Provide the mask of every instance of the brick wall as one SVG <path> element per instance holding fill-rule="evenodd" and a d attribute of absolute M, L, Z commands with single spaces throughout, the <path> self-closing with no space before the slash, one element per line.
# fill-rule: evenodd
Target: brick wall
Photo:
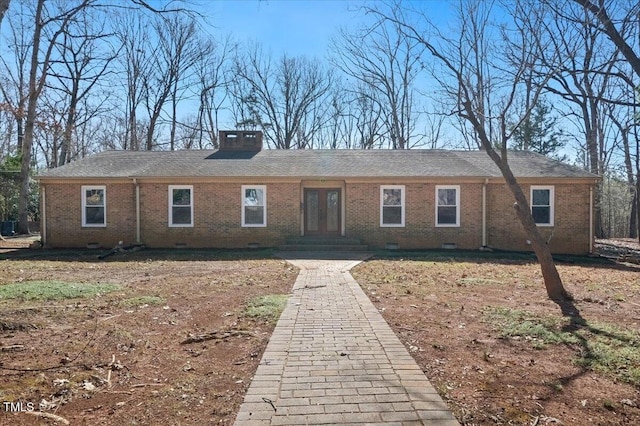
<path fill-rule="evenodd" d="M 106 185 L 106 211 L 107 227 L 82 227 L 82 184 L 72 184 L 49 184 L 45 185 L 46 242 L 49 247 L 61 247 L 65 248 L 80 247 L 85 247 L 89 244 L 97 244 L 103 247 L 114 247 L 119 241 L 130 242 L 135 241 L 135 228 L 136 224 L 135 207 L 135 189 L 131 183 L 115 183 Z"/>
<path fill-rule="evenodd" d="M 174 247 L 179 244 L 188 247 L 245 248 L 251 243 L 257 243 L 264 247 L 283 245 L 287 238 L 299 235 L 300 199 L 298 184 L 271 183 L 267 185 L 267 227 L 241 227 L 241 183 L 202 183 L 193 185 L 194 205 L 194 227 L 168 227 L 168 184 L 141 184 L 141 232 L 143 242 L 152 247 Z"/>
<path fill-rule="evenodd" d="M 299 183 L 264 183 L 267 187 L 267 227 L 241 227 L 241 183 L 194 183 L 194 227 L 168 227 L 168 183 L 140 183 L 141 225 L 141 241 L 151 247 L 213 247 L 242 248 L 253 242 L 265 246 L 276 246 L 284 244 L 287 238 L 299 236 L 301 227 Z M 435 222 L 435 183 L 388 182 L 388 184 L 405 185 L 405 227 L 380 227 L 380 183 L 346 183 L 344 195 L 346 212 L 344 219 L 346 236 L 360 239 L 373 248 L 382 248 L 387 243 L 397 243 L 402 249 L 439 248 L 446 243 L 452 243 L 463 249 L 478 249 L 482 244 L 482 183 L 460 183 L 460 227 L 436 227 Z M 136 230 L 135 201 L 135 186 L 130 183 L 106 183 L 107 228 L 81 227 L 81 183 L 59 184 L 46 183 L 47 244 L 51 247 L 85 247 L 90 243 L 96 243 L 103 247 L 111 247 L 121 240 L 127 243 L 135 242 Z M 555 227 L 539 227 L 554 252 L 583 254 L 589 252 L 589 185 L 555 185 Z M 487 229 L 489 246 L 509 250 L 530 250 L 523 230 L 513 210 L 513 198 L 504 184 L 489 184 L 487 190 Z M 529 185 L 523 185 L 523 189 L 529 197 Z"/>
<path fill-rule="evenodd" d="M 554 186 L 555 198 L 555 217 L 554 226 L 538 226 L 544 239 L 548 241 L 553 252 L 562 253 L 587 254 L 590 248 L 589 233 L 589 185 L 566 184 Z M 489 213 L 487 218 L 488 232 L 488 245 L 499 249 L 531 251 L 531 246 L 527 244 L 527 238 L 523 228 L 518 220 L 513 207 L 514 198 L 507 186 L 498 184 L 489 184 L 487 194 L 487 200 Z M 530 185 L 522 184 L 522 188 L 530 203 Z"/>
<path fill-rule="evenodd" d="M 482 184 L 464 184 L 460 186 L 460 227 L 436 227 L 435 222 L 436 212 L 435 197 L 436 185 L 429 183 L 405 183 L 405 227 L 380 227 L 380 184 L 370 184 L 346 184 L 346 235 L 360 239 L 372 247 L 384 247 L 386 243 L 395 243 L 404 249 L 427 248 L 439 248 L 446 243 L 454 243 L 458 248 L 475 249 L 480 247 L 482 242 L 481 231 L 481 204 Z M 403 185 L 401 181 L 392 184 Z"/>

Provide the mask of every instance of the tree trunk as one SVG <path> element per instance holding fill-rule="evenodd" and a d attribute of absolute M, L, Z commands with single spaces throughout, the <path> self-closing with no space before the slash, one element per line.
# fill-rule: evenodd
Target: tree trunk
<path fill-rule="evenodd" d="M 62 144 L 59 157 L 57 162 L 57 166 L 61 166 L 70 162 L 70 155 L 72 140 L 73 130 L 75 126 L 76 107 L 78 102 L 77 96 L 78 90 L 76 81 L 74 79 L 74 85 L 71 96 L 69 109 L 63 133 Z"/>
<path fill-rule="evenodd" d="M 27 109 L 27 113 L 25 123 L 25 131 L 22 142 L 22 154 L 20 176 L 20 185 L 18 208 L 18 234 L 29 234 L 28 217 L 28 210 L 30 194 L 30 182 L 33 138 L 36 113 L 36 105 L 39 94 L 37 82 L 37 74 L 39 63 L 38 58 L 40 47 L 40 42 L 43 23 L 41 19 L 44 5 L 44 0 L 38 0 L 34 22 L 34 31 L 32 45 L 32 51 L 29 78 L 29 87 Z"/>
<path fill-rule="evenodd" d="M 638 210 L 638 196 L 637 189 L 632 189 L 633 193 L 634 192 L 629 223 L 629 235 L 628 233 L 629 238 L 638 238 L 638 217 L 639 219 Z"/>
<path fill-rule="evenodd" d="M 0 23 L 1 23 L 5 14 L 9 7 L 10 0 L 0 0 Z"/>
<path fill-rule="evenodd" d="M 640 170 L 636 179 L 636 221 L 638 232 L 638 240 L 640 243 Z"/>
<path fill-rule="evenodd" d="M 534 252 L 540 265 L 543 278 L 548 297 L 555 301 L 571 300 L 571 295 L 564 289 L 562 281 L 556 267 L 549 247 L 539 232 L 536 224 L 531 213 L 529 204 L 522 190 L 507 163 L 500 158 L 494 150 L 495 157 L 499 158 L 498 162 L 491 153 L 490 156 L 499 167 L 506 181 L 507 185 L 514 196 L 516 202 L 514 206 L 518 218 L 522 224 Z"/>

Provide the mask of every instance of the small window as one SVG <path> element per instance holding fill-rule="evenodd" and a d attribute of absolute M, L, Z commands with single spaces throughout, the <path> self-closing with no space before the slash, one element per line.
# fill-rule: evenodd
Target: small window
<path fill-rule="evenodd" d="M 381 207 L 380 208 L 380 227 L 405 227 L 405 185 L 398 185 L 396 186 L 381 186 L 380 189 L 381 193 L 380 198 Z"/>
<path fill-rule="evenodd" d="M 436 226 L 441 227 L 460 227 L 460 186 L 455 186 L 436 186 Z"/>
<path fill-rule="evenodd" d="M 262 185 L 253 186 L 243 185 L 242 188 L 242 227 L 266 227 L 266 186 Z"/>
<path fill-rule="evenodd" d="M 181 186 L 171 185 L 169 188 L 169 227 L 193 227 L 193 186 Z"/>
<path fill-rule="evenodd" d="M 105 186 L 82 186 L 82 226 L 87 227 L 106 227 L 106 190 Z"/>
<path fill-rule="evenodd" d="M 554 226 L 554 186 L 531 186 L 531 207 L 532 215 L 536 224 L 544 226 Z"/>

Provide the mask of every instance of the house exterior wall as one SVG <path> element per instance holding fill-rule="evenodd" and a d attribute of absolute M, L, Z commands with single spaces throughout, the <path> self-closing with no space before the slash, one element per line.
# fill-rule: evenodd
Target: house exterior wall
<path fill-rule="evenodd" d="M 253 242 L 268 247 L 283 245 L 287 239 L 301 235 L 303 217 L 300 206 L 304 184 L 300 181 L 278 182 L 274 181 L 254 182 L 216 182 L 203 179 L 198 182 L 179 182 L 193 187 L 193 227 L 169 227 L 168 188 L 172 181 L 138 181 L 140 196 L 140 241 L 150 247 L 229 248 L 244 248 Z M 388 180 L 383 185 L 405 185 L 405 225 L 401 227 L 380 227 L 380 182 L 352 180 L 343 181 L 344 218 L 344 236 L 359 239 L 372 248 L 384 248 L 386 243 L 394 243 L 403 249 L 440 248 L 444 244 L 454 244 L 461 249 L 477 249 L 482 246 L 482 198 L 483 180 L 460 182 L 453 180 L 431 182 Z M 46 212 L 46 245 L 50 247 L 84 247 L 92 243 L 105 247 L 113 247 L 120 241 L 131 243 L 136 241 L 136 187 L 132 181 L 112 182 L 42 182 L 46 195 L 43 205 Z M 589 229 L 590 188 L 588 183 L 554 183 L 555 226 L 539 228 L 544 238 L 549 240 L 552 251 L 559 253 L 587 254 L 590 250 Z M 490 182 L 487 186 L 487 246 L 507 250 L 532 250 L 513 209 L 513 198 L 505 184 Z M 243 184 L 265 185 L 267 192 L 267 227 L 241 227 L 241 189 Z M 104 185 L 106 189 L 107 227 L 82 227 L 81 189 L 82 185 Z M 436 186 L 444 184 L 460 186 L 460 226 L 436 227 Z M 530 193 L 530 182 L 522 185 L 527 198 Z"/>
<path fill-rule="evenodd" d="M 241 193 L 242 183 L 193 183 L 194 205 L 194 227 L 168 227 L 168 185 L 163 183 L 140 183 L 141 203 L 141 228 L 142 242 L 151 247 L 162 247 L 166 248 L 180 246 L 199 248 L 213 247 L 218 248 L 245 248 L 252 243 L 257 243 L 264 247 L 270 247 L 284 244 L 287 238 L 299 236 L 299 184 L 283 183 L 267 183 L 267 227 L 241 227 Z"/>
<path fill-rule="evenodd" d="M 218 248 L 245 248 L 251 243 L 257 243 L 263 246 L 276 246 L 284 244 L 287 238 L 299 236 L 299 184 L 273 183 L 267 185 L 267 227 L 241 227 L 241 183 L 193 183 L 193 227 L 169 227 L 169 183 L 139 183 L 140 199 L 140 228 L 141 242 L 151 247 L 168 248 L 179 246 L 195 248 L 211 247 Z M 72 248 L 93 244 L 103 247 L 114 247 L 120 240 L 127 244 L 136 242 L 136 188 L 132 181 L 121 183 L 94 182 L 45 184 L 46 235 L 45 240 L 48 247 Z M 82 185 L 104 185 L 106 193 L 106 227 L 82 227 Z"/>
<path fill-rule="evenodd" d="M 113 247 L 120 241 L 130 242 L 135 241 L 136 218 L 135 211 L 135 187 L 129 182 L 104 184 L 106 193 L 106 227 L 82 227 L 82 184 L 97 185 L 96 183 L 77 183 L 57 183 L 44 185 L 46 195 L 44 201 L 44 209 L 46 216 L 45 242 L 49 247 L 71 248 L 86 247 L 90 244 L 94 244 L 104 247 Z"/>
<path fill-rule="evenodd" d="M 551 184 L 554 188 L 554 211 L 555 215 L 554 226 L 539 226 L 538 228 L 543 238 L 547 241 L 553 253 L 578 254 L 587 254 L 590 250 L 590 211 L 590 188 L 588 184 L 556 184 Z M 527 242 L 526 234 L 515 213 L 513 196 L 505 184 L 490 184 L 487 191 L 488 215 L 487 219 L 488 235 L 488 246 L 505 250 L 532 251 L 531 246 Z M 531 184 L 520 184 L 530 204 L 530 193 Z"/>
<path fill-rule="evenodd" d="M 387 183 L 391 185 L 405 185 L 405 227 L 380 227 L 380 183 L 356 183 L 346 184 L 346 236 L 357 238 L 374 248 L 384 248 L 387 243 L 397 244 L 401 249 L 439 248 L 446 243 L 452 243 L 463 249 L 478 249 L 482 243 L 482 183 L 460 183 L 460 227 L 444 227 L 436 226 L 436 184 L 396 181 Z"/>

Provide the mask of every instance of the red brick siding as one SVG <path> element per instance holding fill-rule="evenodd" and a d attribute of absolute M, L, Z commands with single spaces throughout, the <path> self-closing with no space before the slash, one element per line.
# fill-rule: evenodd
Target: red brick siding
<path fill-rule="evenodd" d="M 539 226 L 539 230 L 545 240 L 549 240 L 549 244 L 553 252 L 560 253 L 587 254 L 590 248 L 589 233 L 589 185 L 563 184 L 554 186 L 555 197 L 554 212 L 555 217 L 554 226 Z M 506 185 L 490 184 L 487 191 L 488 209 L 487 223 L 488 227 L 488 246 L 508 250 L 518 250 L 531 251 L 531 246 L 527 244 L 527 238 L 523 228 L 517 218 L 513 207 L 514 199 L 512 194 Z M 530 203 L 530 185 L 522 185 L 522 188 Z"/>
<path fill-rule="evenodd" d="M 106 227 L 82 227 L 82 184 L 47 184 L 45 188 L 46 237 L 46 242 L 49 247 L 85 247 L 90 243 L 96 243 L 104 247 L 114 247 L 119 241 L 130 242 L 135 241 L 135 190 L 133 184 L 106 184 Z"/>
<path fill-rule="evenodd" d="M 241 183 L 201 183 L 193 185 L 194 211 L 194 227 L 168 227 L 168 184 L 141 184 L 141 232 L 143 242 L 152 247 L 173 247 L 177 244 L 184 244 L 188 247 L 214 247 L 237 248 L 247 247 L 251 243 L 258 243 L 263 246 L 277 246 L 283 244 L 287 238 L 299 235 L 300 223 L 299 204 L 299 184 L 267 184 L 267 227 L 241 227 Z"/>
<path fill-rule="evenodd" d="M 405 188 L 405 227 L 380 227 L 380 184 L 348 184 L 346 190 L 346 235 L 360 239 L 372 247 L 384 247 L 386 243 L 397 243 L 402 248 L 410 249 L 421 248 L 439 248 L 445 243 L 455 243 L 459 248 L 476 249 L 481 246 L 481 204 L 482 184 L 460 184 L 460 227 L 435 227 L 435 195 L 436 185 L 431 183 L 406 183 Z M 393 183 L 402 186 L 402 181 Z"/>
<path fill-rule="evenodd" d="M 296 183 L 263 183 L 267 188 L 267 227 L 241 227 L 241 183 L 194 183 L 194 226 L 186 228 L 168 227 L 168 183 L 140 183 L 141 229 L 141 241 L 151 247 L 172 247 L 182 243 L 189 247 L 213 247 L 242 248 L 251 243 L 258 243 L 263 246 L 277 246 L 285 243 L 286 239 L 301 234 L 300 185 Z M 346 211 L 344 219 L 346 236 L 358 238 L 373 248 L 384 247 L 385 243 L 397 243 L 402 248 L 439 248 L 445 243 L 454 243 L 461 249 L 478 249 L 482 244 L 482 183 L 460 184 L 460 227 L 435 227 L 435 183 L 405 183 L 397 181 L 388 184 L 405 185 L 405 227 L 380 227 L 380 183 L 346 183 L 344 198 Z M 64 184 L 45 184 L 46 194 L 47 245 L 51 247 L 84 247 L 89 243 L 97 243 L 104 247 L 111 247 L 121 240 L 126 243 L 135 242 L 136 228 L 135 205 L 135 186 L 131 183 L 106 184 L 107 228 L 82 228 L 81 223 L 81 183 Z M 589 251 L 589 185 L 562 184 L 555 186 L 555 227 L 539 227 L 546 240 L 552 234 L 550 245 L 554 252 L 583 254 Z M 488 246 L 511 250 L 530 250 L 524 232 L 513 211 L 513 197 L 504 184 L 489 184 L 487 188 L 487 218 Z M 530 186 L 523 184 L 523 189 L 528 198 Z"/>

